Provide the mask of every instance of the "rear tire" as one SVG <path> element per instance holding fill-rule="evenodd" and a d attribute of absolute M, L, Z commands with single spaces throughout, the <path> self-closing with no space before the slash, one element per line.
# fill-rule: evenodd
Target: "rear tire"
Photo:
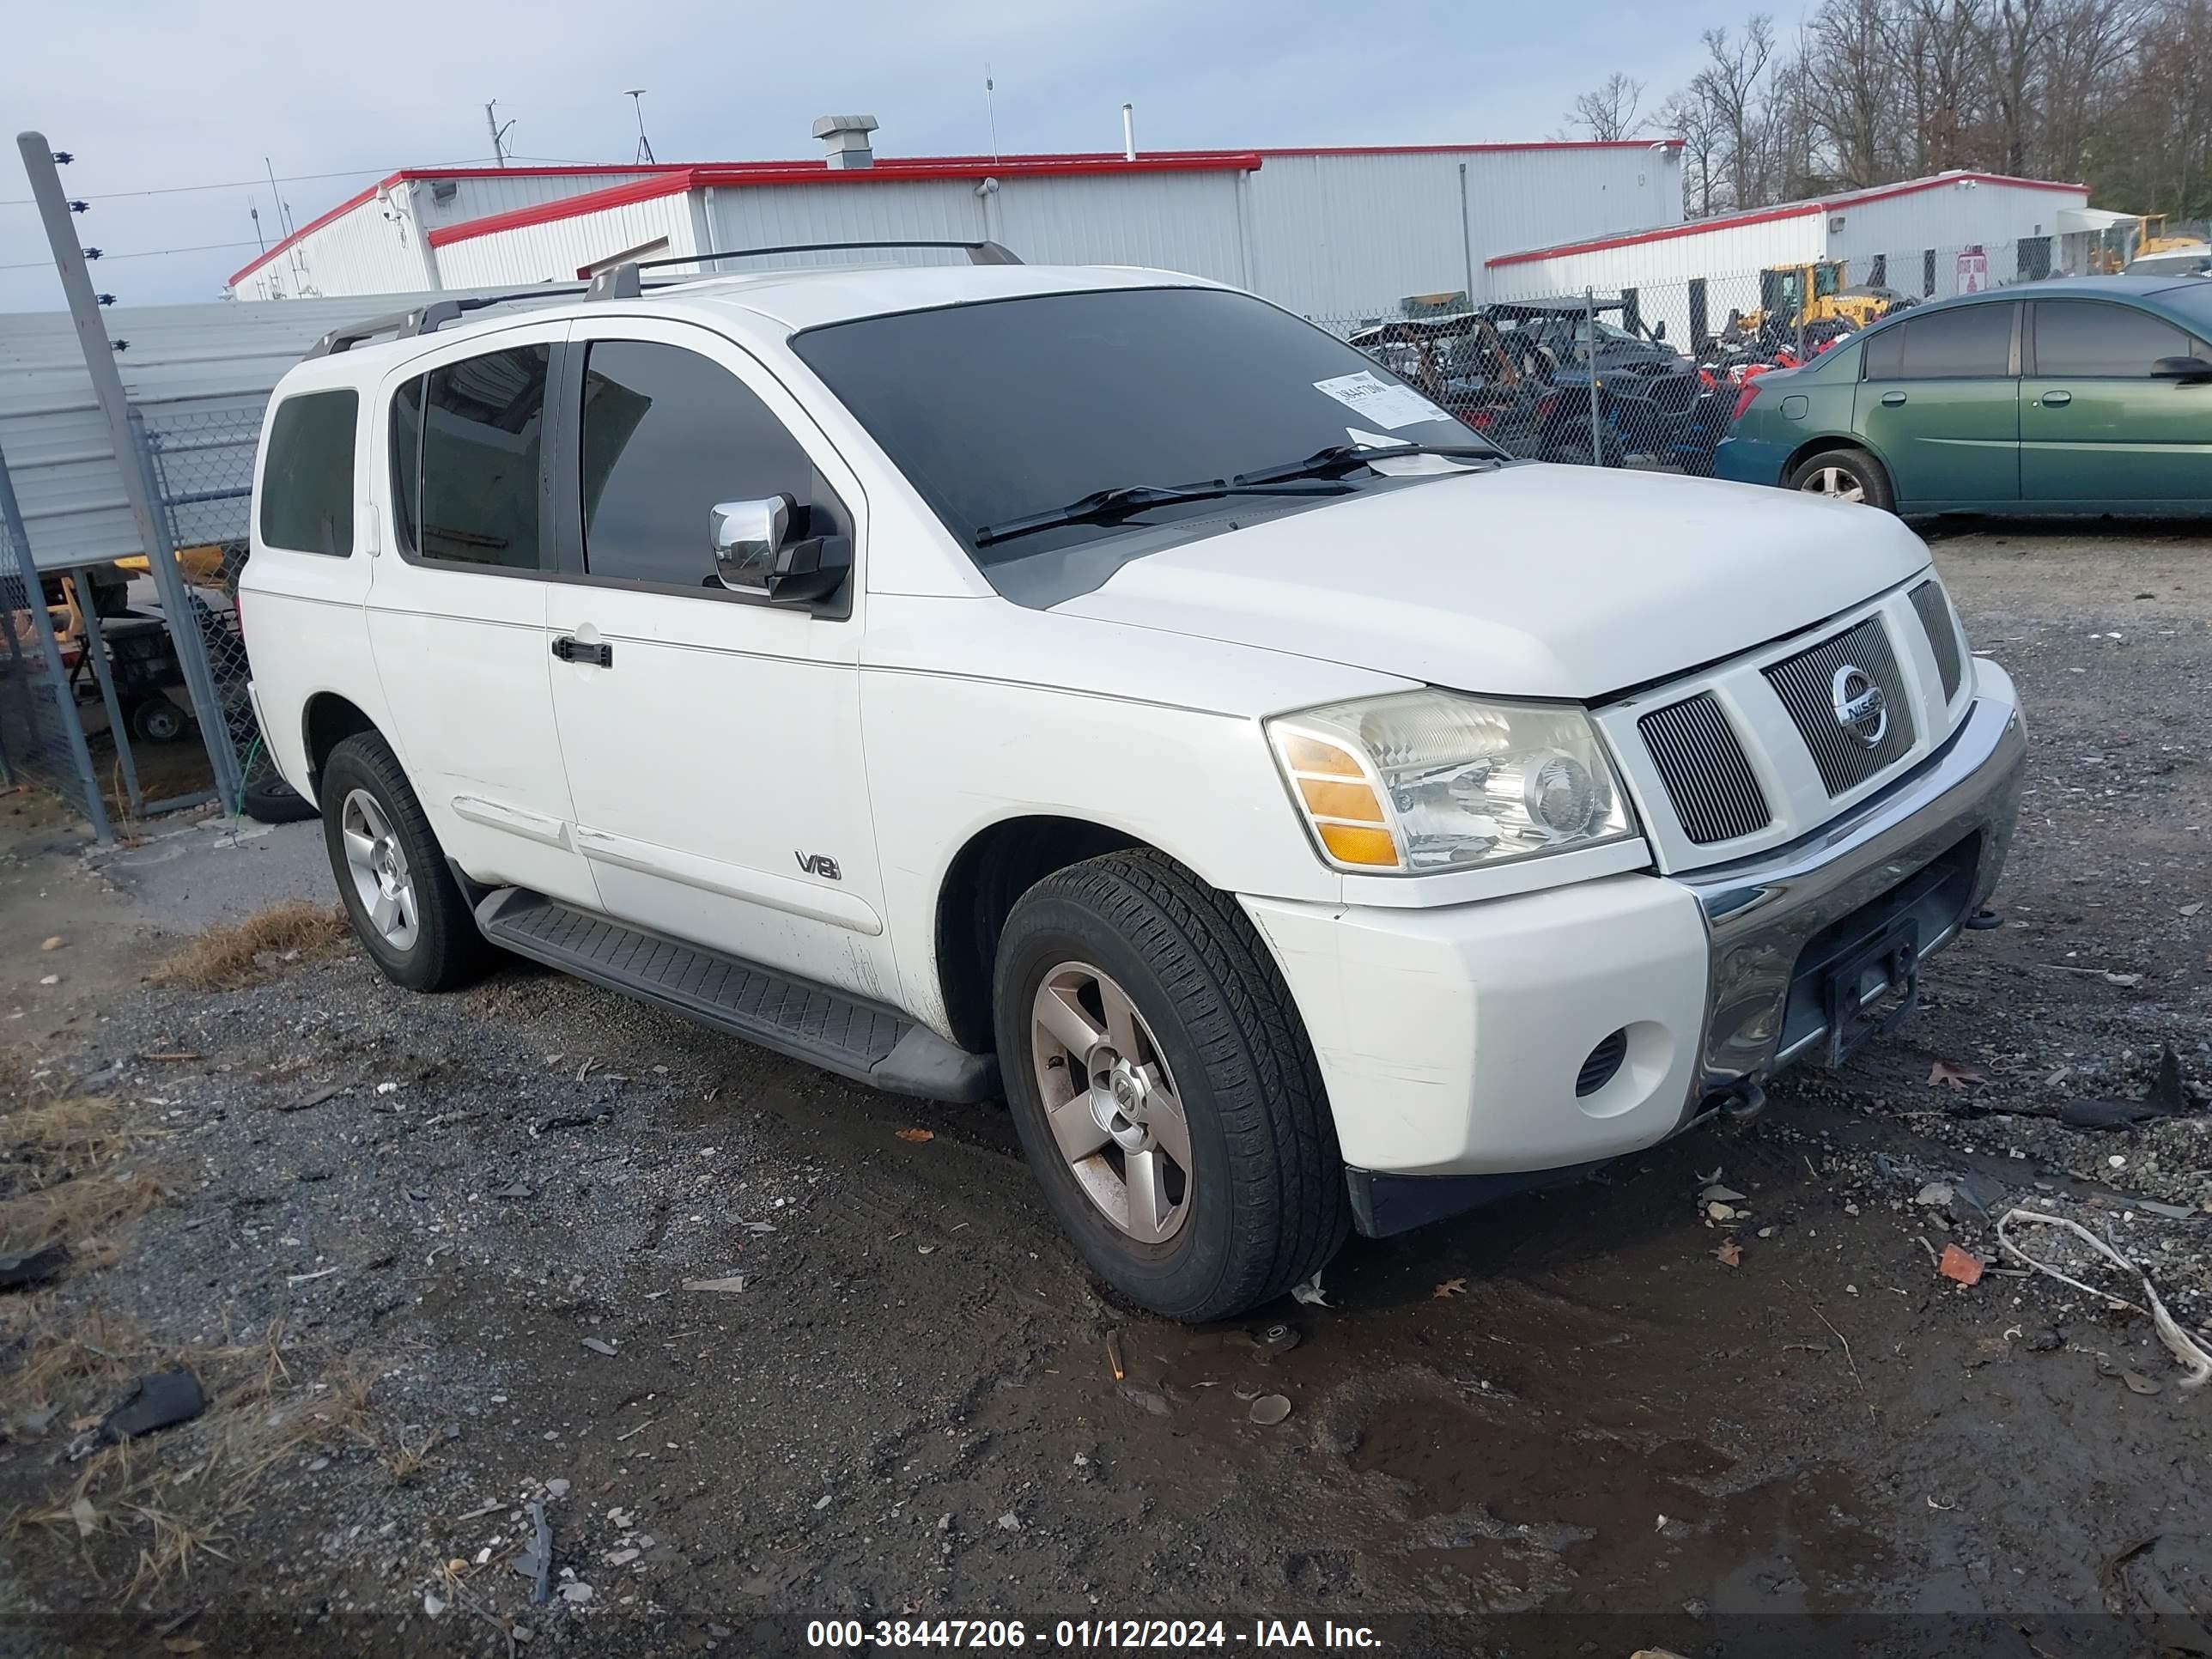
<path fill-rule="evenodd" d="M 1840 447 L 1814 453 L 1792 469 L 1785 487 L 1803 492 L 1856 501 L 1886 511 L 1894 511 L 1894 494 L 1884 468 L 1869 453 L 1854 447 Z"/>
<path fill-rule="evenodd" d="M 406 988 L 428 993 L 453 988 L 478 975 L 491 954 L 404 771 L 386 742 L 374 732 L 361 732 L 341 741 L 320 769 L 319 789 L 327 848 L 346 911 L 363 946 L 386 977 Z"/>
<path fill-rule="evenodd" d="M 1088 1265 L 1122 1297 L 1164 1317 L 1194 1322 L 1231 1317 L 1273 1299 L 1318 1272 L 1340 1246 L 1351 1225 L 1343 1167 L 1319 1070 L 1286 988 L 1242 908 L 1159 853 L 1114 853 L 1061 870 L 1031 887 L 1016 903 L 999 943 L 994 1003 L 1002 1073 L 1019 1137 L 1053 1210 Z"/>
<path fill-rule="evenodd" d="M 258 823 L 273 825 L 307 820 L 319 816 L 318 807 L 295 791 L 279 777 L 272 775 L 247 781 L 240 792 L 243 814 Z"/>

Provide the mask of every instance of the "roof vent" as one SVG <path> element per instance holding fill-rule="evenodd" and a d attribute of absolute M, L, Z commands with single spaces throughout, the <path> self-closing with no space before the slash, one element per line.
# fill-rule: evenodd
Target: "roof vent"
<path fill-rule="evenodd" d="M 872 167 L 874 158 L 868 135 L 878 128 L 877 118 L 865 114 L 826 115 L 813 121 L 812 136 L 825 144 L 827 165 L 833 168 L 864 168 Z"/>

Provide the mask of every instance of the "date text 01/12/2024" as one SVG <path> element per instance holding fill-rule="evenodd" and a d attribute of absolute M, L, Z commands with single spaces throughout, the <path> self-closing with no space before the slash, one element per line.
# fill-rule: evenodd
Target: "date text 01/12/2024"
<path fill-rule="evenodd" d="M 1301 1620 L 1254 1619 L 1249 1629 L 1233 1629 L 1223 1620 L 1090 1619 L 1058 1620 L 1033 1629 L 1021 1620 L 810 1620 L 805 1634 L 809 1647 L 830 1649 L 941 1648 L 988 1651 L 1034 1646 L 1062 1650 L 1244 1648 L 1252 1649 L 1376 1649 L 1383 1645 L 1381 1637 L 1369 1626 Z"/>

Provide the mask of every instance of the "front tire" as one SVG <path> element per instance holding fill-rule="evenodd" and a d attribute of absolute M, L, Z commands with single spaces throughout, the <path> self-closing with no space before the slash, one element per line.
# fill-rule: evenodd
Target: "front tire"
<path fill-rule="evenodd" d="M 1792 469 L 1786 487 L 1797 490 L 1864 504 L 1885 511 L 1894 511 L 1894 495 L 1884 468 L 1869 453 L 1854 447 L 1842 447 L 1814 453 Z"/>
<path fill-rule="evenodd" d="M 356 934 L 380 970 L 396 984 L 421 992 L 443 991 L 465 982 L 479 972 L 490 953 L 410 786 L 390 747 L 374 732 L 360 732 L 337 744 L 323 766 L 319 787 L 327 849 L 347 913 Z"/>
<path fill-rule="evenodd" d="M 1314 1058 L 1285 986 L 1243 909 L 1162 854 L 1116 853 L 1049 875 L 1018 900 L 999 943 L 994 1001 L 1002 1071 L 1018 1134 L 1053 1210 L 1089 1266 L 1123 1297 L 1164 1317 L 1194 1322 L 1231 1317 L 1272 1300 L 1321 1270 L 1349 1231 L 1348 1200 L 1333 1122 Z"/>

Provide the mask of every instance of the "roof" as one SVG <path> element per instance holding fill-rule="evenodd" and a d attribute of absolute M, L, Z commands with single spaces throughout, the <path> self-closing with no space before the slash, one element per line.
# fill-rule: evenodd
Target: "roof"
<path fill-rule="evenodd" d="M 1725 214 L 1660 228 L 1609 234 L 1547 247 L 1496 255 L 1485 261 L 1487 267 L 1497 267 L 1698 235 L 1715 231 L 1824 214 L 1866 203 L 1967 184 L 2002 185 L 2087 196 L 2089 185 L 1969 171 L 1954 171 L 1917 179 L 1827 194 L 1820 198 Z"/>
<path fill-rule="evenodd" d="M 543 204 L 432 230 L 428 238 L 433 246 L 687 191 L 696 186 L 738 187 L 799 184 L 913 182 L 933 179 L 1103 174 L 1114 172 L 1256 171 L 1269 158 L 1543 152 L 1681 148 L 1681 139 L 1601 141 L 1557 140 L 1483 143 L 1152 151 L 1129 161 L 1121 152 L 953 155 L 907 158 L 878 156 L 868 168 L 831 168 L 823 159 L 695 163 L 401 168 L 307 222 L 231 275 L 234 286 L 305 239 L 399 185 L 419 180 L 484 178 L 621 178 L 623 182 Z"/>

